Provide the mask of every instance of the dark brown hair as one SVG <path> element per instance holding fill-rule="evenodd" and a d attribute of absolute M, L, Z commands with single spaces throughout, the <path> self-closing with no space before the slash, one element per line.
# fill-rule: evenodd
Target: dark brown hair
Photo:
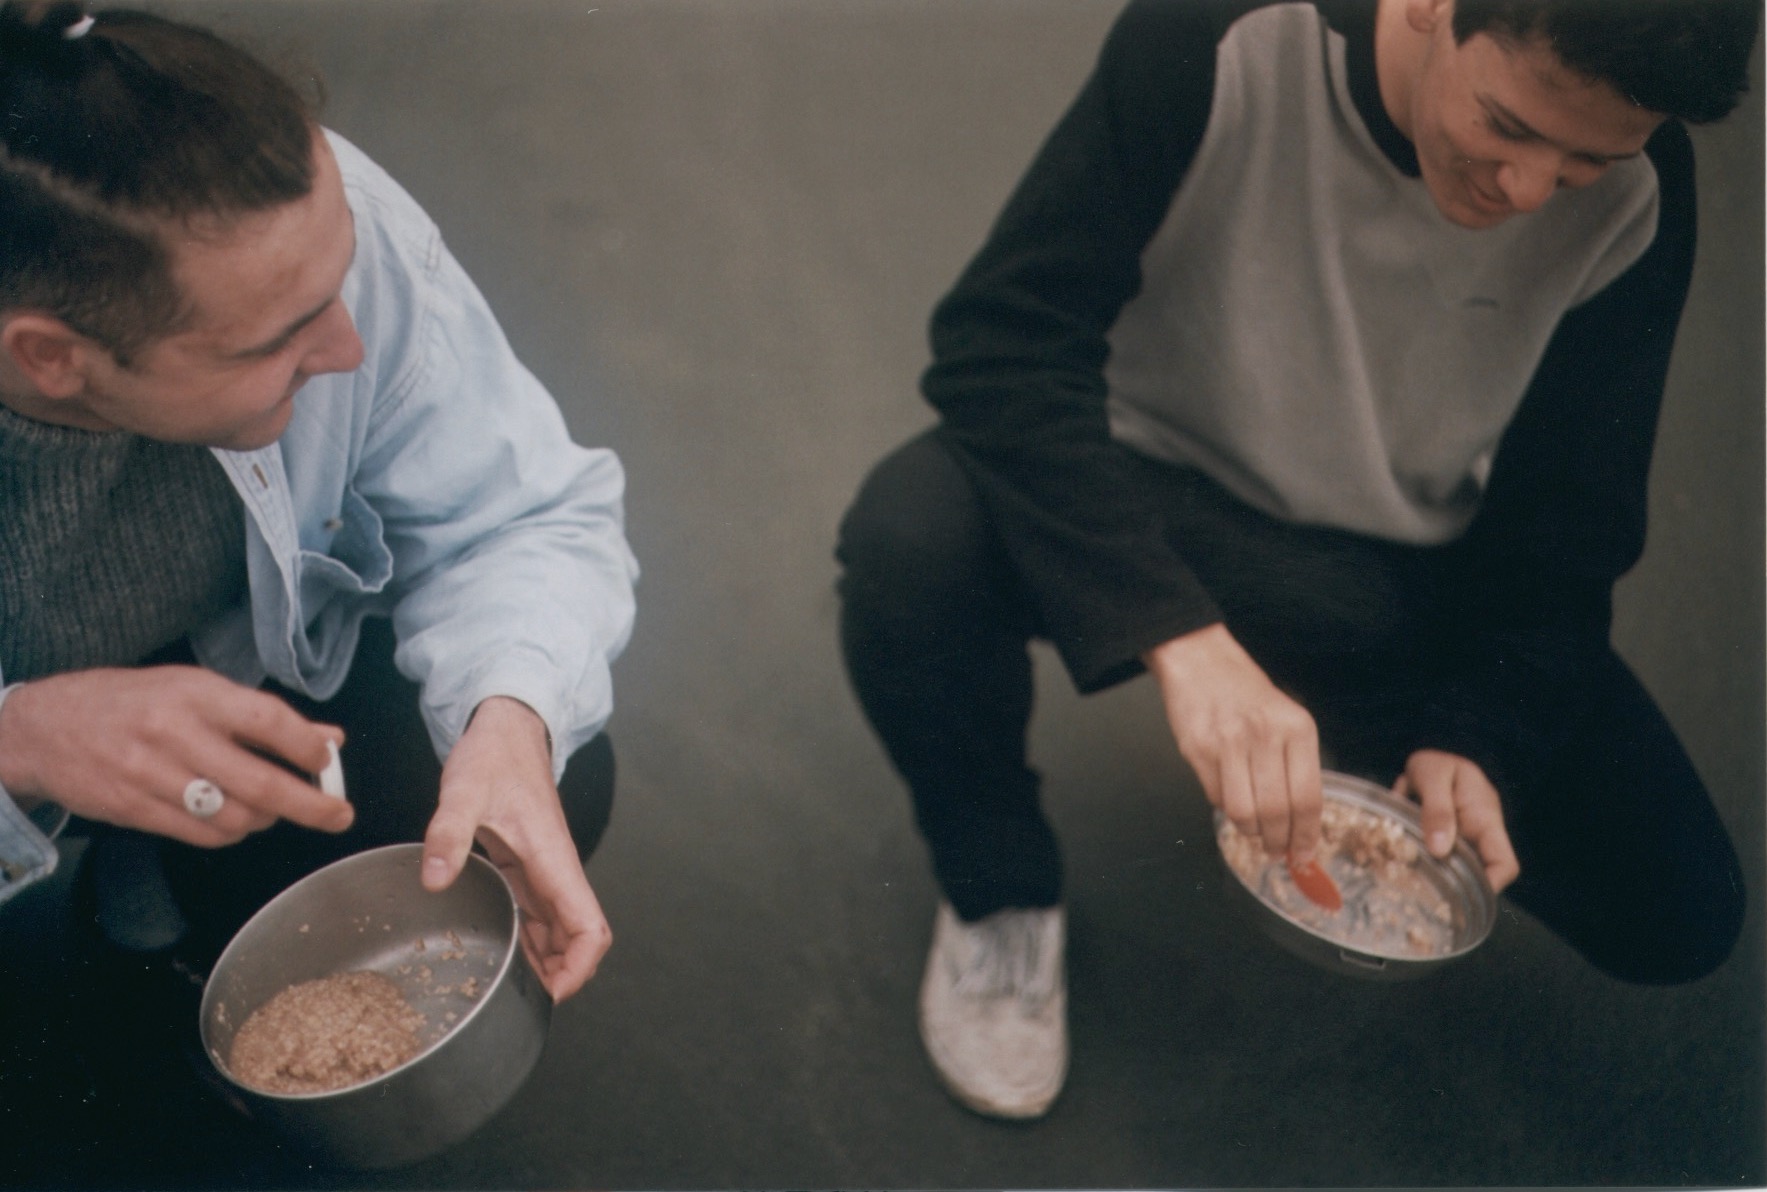
<path fill-rule="evenodd" d="M 1748 86 L 1748 63 L 1760 20 L 1761 0 L 1456 0 L 1452 31 L 1460 43 L 1478 31 L 1524 43 L 1543 39 L 1567 67 L 1586 77 L 1608 83 L 1628 99 L 1647 110 L 1695 124 L 1716 121 L 1731 112 Z"/>
<path fill-rule="evenodd" d="M 195 227 L 296 201 L 310 192 L 313 180 L 312 113 L 298 91 L 257 59 L 204 30 L 131 10 L 105 10 L 87 19 L 79 4 L 8 1 L 0 6 L 0 309 L 42 309 L 106 347 L 126 367 L 139 348 L 177 329 L 187 312 L 171 275 L 166 229 Z"/>

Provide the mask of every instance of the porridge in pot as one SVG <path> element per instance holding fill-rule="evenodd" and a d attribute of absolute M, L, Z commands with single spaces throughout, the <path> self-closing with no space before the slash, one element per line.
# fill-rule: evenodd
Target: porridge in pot
<path fill-rule="evenodd" d="M 288 986 L 251 1014 L 234 1037 L 228 1061 L 229 1071 L 242 1083 L 268 1093 L 305 1094 L 335 1091 L 361 1083 L 401 1065 L 418 1053 L 425 1017 L 411 1006 L 395 983 L 377 972 L 345 972 Z"/>

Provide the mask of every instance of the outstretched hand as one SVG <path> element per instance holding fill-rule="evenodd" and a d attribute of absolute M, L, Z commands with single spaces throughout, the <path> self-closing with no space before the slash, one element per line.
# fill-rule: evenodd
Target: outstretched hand
<path fill-rule="evenodd" d="M 567 825 L 555 785 L 544 723 L 528 706 L 503 696 L 484 700 L 444 764 L 438 807 L 425 836 L 422 881 L 432 891 L 448 887 L 461 872 L 475 839 L 510 883 L 523 914 L 522 943 L 526 955 L 556 1003 L 576 994 L 593 974 L 612 941 L 611 931 L 585 875 Z"/>
<path fill-rule="evenodd" d="M 1207 797 L 1243 834 L 1260 839 L 1266 851 L 1302 862 L 1312 857 L 1319 841 L 1322 794 L 1317 728 L 1309 712 L 1280 691 L 1224 627 L 1218 623 L 1172 640 L 1150 650 L 1144 660 L 1159 684 L 1168 721 L 1180 751 L 1198 775 Z"/>
<path fill-rule="evenodd" d="M 84 818 L 153 833 L 205 848 L 229 845 L 282 819 L 334 833 L 348 829 L 355 815 L 349 804 L 324 794 L 276 761 L 306 773 L 319 773 L 331 759 L 326 743 L 342 744 L 342 730 L 307 721 L 276 696 L 238 684 L 200 667 L 163 666 L 125 669 L 99 668 L 69 672 L 22 684 L 0 705 L 0 783 L 10 795 L 50 800 Z M 225 795 L 219 811 L 199 819 L 182 802 L 187 784 L 198 777 L 213 782 Z"/>

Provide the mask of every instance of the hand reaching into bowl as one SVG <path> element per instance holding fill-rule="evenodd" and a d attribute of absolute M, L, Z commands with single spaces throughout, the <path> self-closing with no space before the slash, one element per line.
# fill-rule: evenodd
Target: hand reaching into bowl
<path fill-rule="evenodd" d="M 1287 854 L 1298 866 L 1311 861 L 1319 845 L 1322 802 L 1318 731 L 1308 711 L 1280 690 L 1222 624 L 1217 623 L 1168 641 L 1148 651 L 1143 661 L 1157 680 L 1169 725 L 1182 755 L 1193 768 L 1211 804 L 1222 811 L 1243 834 L 1257 838 L 1271 855 Z"/>
<path fill-rule="evenodd" d="M 423 884 L 431 891 L 446 888 L 459 874 L 475 839 L 510 883 L 523 914 L 522 945 L 529 960 L 556 1003 L 576 994 L 593 974 L 612 941 L 610 929 L 585 875 L 565 819 L 552 772 L 552 760 L 544 723 L 529 707 L 514 699 L 494 697 L 483 701 L 444 764 L 438 807 L 424 839 Z"/>

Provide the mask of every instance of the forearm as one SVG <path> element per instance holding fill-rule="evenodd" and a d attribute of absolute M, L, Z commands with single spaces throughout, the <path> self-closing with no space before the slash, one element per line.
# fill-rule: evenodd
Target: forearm
<path fill-rule="evenodd" d="M 1134 473 L 1138 463 L 1110 435 L 1103 372 L 1109 328 L 1140 285 L 1140 254 L 1162 219 L 1208 120 L 1219 9 L 1212 6 L 1135 4 L 1124 14 L 1105 46 L 1096 70 L 1010 199 L 988 241 L 935 313 L 932 325 L 933 364 L 922 381 L 927 398 L 942 416 L 941 433 L 976 487 L 1018 572 L 1025 577 L 1042 624 L 1083 691 L 1133 674 L 1145 649 L 1217 619 L 1212 603 L 1160 533 L 1157 513 Z"/>
<path fill-rule="evenodd" d="M 499 400 L 461 396 L 459 411 L 441 399 L 407 403 L 380 433 L 410 445 L 433 433 L 444 436 L 431 450 L 409 453 L 437 461 L 419 469 L 405 466 L 406 455 L 392 456 L 384 469 L 367 471 L 357 479 L 383 514 L 396 578 L 390 589 L 399 670 L 422 687 L 422 708 L 438 757 L 448 754 L 477 705 L 490 696 L 507 695 L 528 704 L 546 721 L 562 759 L 596 732 L 611 712 L 610 665 L 630 637 L 637 566 L 623 533 L 624 471 L 613 452 L 574 445 L 549 395 L 508 360 L 497 374 L 508 382 Z M 449 420 L 472 415 L 474 402 L 486 402 L 485 423 L 469 435 Z"/>
<path fill-rule="evenodd" d="M 605 724 L 613 709 L 611 665 L 629 638 L 634 615 L 633 577 L 622 544 L 582 536 L 546 534 L 519 545 L 507 542 L 484 550 L 402 599 L 393 612 L 400 669 L 421 684 L 424 716 L 439 756 L 446 756 L 478 707 L 495 696 L 519 701 L 538 717 L 552 738 L 555 769 Z"/>

